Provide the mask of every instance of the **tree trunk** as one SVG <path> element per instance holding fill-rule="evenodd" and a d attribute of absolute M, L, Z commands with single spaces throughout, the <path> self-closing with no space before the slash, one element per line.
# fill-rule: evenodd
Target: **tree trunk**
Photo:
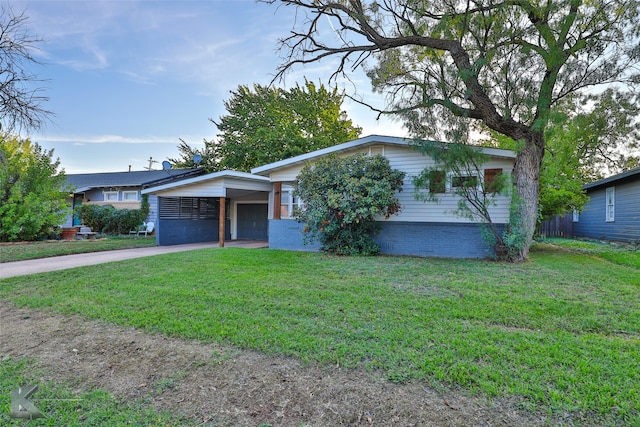
<path fill-rule="evenodd" d="M 516 262 L 527 260 L 529 252 L 529 248 L 532 243 L 538 217 L 539 181 L 541 165 L 544 153 L 544 138 L 542 132 L 530 131 L 525 135 L 525 148 L 518 153 L 514 167 L 513 175 L 515 190 L 514 198 L 511 210 L 511 216 L 508 233 L 511 237 L 509 244 L 511 248 L 511 259 Z"/>

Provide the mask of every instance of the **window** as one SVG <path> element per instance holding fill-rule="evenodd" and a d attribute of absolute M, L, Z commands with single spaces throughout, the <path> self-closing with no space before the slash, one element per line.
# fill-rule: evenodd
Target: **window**
<path fill-rule="evenodd" d="M 294 214 L 294 208 L 302 206 L 301 200 L 297 197 L 293 195 L 291 191 L 281 191 L 281 207 L 280 211 L 281 215 L 281 218 L 292 218 Z"/>
<path fill-rule="evenodd" d="M 502 175 L 502 168 L 497 168 L 493 169 L 484 169 L 484 189 L 486 193 L 496 193 L 499 189 L 499 184 L 498 177 Z"/>
<path fill-rule="evenodd" d="M 442 171 L 437 171 L 433 170 L 428 172 L 429 178 L 429 193 L 445 193 L 446 188 L 445 181 L 445 173 Z"/>
<path fill-rule="evenodd" d="M 104 201 L 118 201 L 118 191 L 105 191 L 104 194 Z"/>
<path fill-rule="evenodd" d="M 615 218 L 615 187 L 611 187 L 606 189 L 606 222 L 613 222 Z"/>
<path fill-rule="evenodd" d="M 478 177 L 474 175 L 460 175 L 456 176 L 454 175 L 451 179 L 451 184 L 452 190 L 459 188 L 470 188 L 478 186 Z"/>
<path fill-rule="evenodd" d="M 579 210 L 575 209 L 573 211 L 572 222 L 576 223 L 579 222 Z"/>
<path fill-rule="evenodd" d="M 180 197 L 160 197 L 159 209 L 160 219 L 167 220 L 171 219 L 176 220 L 204 220 L 219 219 L 219 200 L 216 198 L 202 198 Z M 226 213 L 229 219 L 229 211 L 227 208 Z"/>
<path fill-rule="evenodd" d="M 289 214 L 291 211 L 290 203 L 291 195 L 289 191 L 282 191 L 281 194 L 281 205 L 280 212 L 281 218 L 289 218 Z"/>
<path fill-rule="evenodd" d="M 384 156 L 384 146 L 380 145 L 376 145 L 369 147 L 369 156 L 373 156 L 380 155 Z"/>
<path fill-rule="evenodd" d="M 136 191 L 123 191 L 123 201 L 138 201 L 138 192 Z"/>

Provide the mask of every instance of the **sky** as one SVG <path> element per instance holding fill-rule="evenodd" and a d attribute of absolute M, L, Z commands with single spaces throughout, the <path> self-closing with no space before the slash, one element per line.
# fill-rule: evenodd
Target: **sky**
<path fill-rule="evenodd" d="M 193 147 L 201 147 L 204 140 L 216 139 L 217 129 L 209 119 L 217 119 L 226 114 L 224 103 L 240 85 L 269 84 L 282 61 L 277 40 L 288 35 L 296 19 L 301 19 L 294 9 L 245 0 L 158 1 L 66 1 L 42 0 L 38 1 L 11 1 L 12 9 L 27 14 L 29 34 L 42 38 L 35 55 L 42 64 L 32 70 L 43 82 L 41 86 L 49 100 L 43 106 L 54 113 L 51 122 L 28 137 L 46 149 L 52 149 L 67 174 L 140 170 L 147 168 L 161 169 L 163 160 L 179 157 L 178 147 L 181 138 Z M 342 107 L 355 124 L 363 128 L 363 136 L 372 135 L 407 136 L 401 124 L 388 118 L 377 119 L 377 113 L 346 99 Z M 291 86 L 309 80 L 327 85 L 336 64 L 326 62 L 295 68 L 280 85 Z M 380 107 L 384 105 L 382 99 L 371 91 L 371 83 L 361 71 L 351 75 L 352 84 L 340 84 L 340 88 Z"/>

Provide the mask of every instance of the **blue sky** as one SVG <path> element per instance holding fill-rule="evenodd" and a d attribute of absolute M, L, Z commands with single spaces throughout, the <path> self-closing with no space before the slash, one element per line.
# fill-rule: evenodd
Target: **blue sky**
<path fill-rule="evenodd" d="M 45 93 L 50 99 L 44 106 L 56 115 L 42 131 L 30 135 L 31 139 L 48 149 L 53 148 L 67 173 L 122 171 L 148 168 L 150 157 L 159 162 L 152 165 L 159 170 L 162 161 L 178 155 L 179 137 L 194 146 L 201 146 L 204 139 L 214 139 L 218 129 L 207 119 L 217 119 L 226 112 L 223 103 L 239 85 L 269 84 L 280 62 L 277 40 L 288 34 L 296 17 L 294 9 L 272 6 L 247 0 L 169 1 L 11 1 L 16 12 L 24 10 L 29 19 L 30 33 L 43 38 L 37 57 L 44 65 L 33 70 L 42 80 Z M 399 123 L 386 119 L 376 120 L 376 114 L 368 109 L 351 102 L 342 104 L 353 122 L 364 128 L 363 135 L 376 134 L 402 136 L 406 134 Z M 304 82 L 304 77 L 327 84 L 333 68 L 330 62 L 296 69 L 286 77 L 286 85 Z M 371 92 L 369 80 L 360 72 L 352 76 L 359 96 L 382 107 L 382 102 Z M 346 86 L 350 94 L 355 87 Z"/>

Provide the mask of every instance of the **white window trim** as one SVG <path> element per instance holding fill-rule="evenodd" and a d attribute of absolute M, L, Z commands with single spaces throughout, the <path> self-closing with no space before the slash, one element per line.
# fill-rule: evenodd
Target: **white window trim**
<path fill-rule="evenodd" d="M 123 191 L 122 194 L 122 200 L 125 201 L 139 201 L 139 195 L 138 191 L 132 190 L 134 191 Z M 128 194 L 132 194 L 135 195 L 135 199 L 131 200 L 126 197 Z"/>
<path fill-rule="evenodd" d="M 303 203 L 299 197 L 293 195 L 293 190 L 282 190 L 281 194 L 288 193 L 288 197 L 287 210 L 288 216 L 282 216 L 282 219 L 290 219 L 295 218 L 291 215 L 293 214 L 293 209 L 296 207 L 300 208 L 303 207 Z M 285 204 L 281 203 L 281 207 Z"/>
<path fill-rule="evenodd" d="M 606 189 L 605 196 L 605 222 L 615 222 L 615 187 L 610 187 Z M 611 205 L 609 202 L 611 197 Z"/>
<path fill-rule="evenodd" d="M 572 222 L 576 223 L 579 222 L 579 217 L 580 213 L 578 209 L 574 209 L 573 211 Z"/>
<path fill-rule="evenodd" d="M 119 201 L 119 191 L 104 191 L 103 194 L 103 199 L 105 202 L 112 201 Z M 108 195 L 115 195 L 115 200 L 112 200 L 108 199 Z"/>

